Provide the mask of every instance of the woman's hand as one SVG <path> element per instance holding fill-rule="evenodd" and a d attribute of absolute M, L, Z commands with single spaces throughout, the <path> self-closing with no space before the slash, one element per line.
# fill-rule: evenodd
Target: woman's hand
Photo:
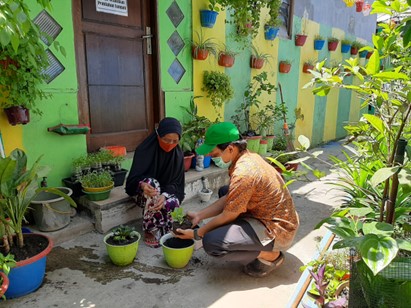
<path fill-rule="evenodd" d="M 157 211 L 161 210 L 164 207 L 166 200 L 165 196 L 163 195 L 161 195 L 159 196 L 152 201 L 154 201 L 153 206 L 149 209 L 153 211 Z"/>
<path fill-rule="evenodd" d="M 200 213 L 196 212 L 188 211 L 186 215 L 187 215 L 187 216 L 191 222 L 192 223 L 192 227 L 194 227 L 198 225 L 201 221 L 202 219 L 199 214 Z"/>
<path fill-rule="evenodd" d="M 159 195 L 159 192 L 151 185 L 147 183 L 143 182 L 140 185 L 140 187 L 145 195 L 149 197 L 153 197 Z"/>
<path fill-rule="evenodd" d="M 178 228 L 177 230 L 176 228 L 176 233 L 174 233 L 175 237 L 183 239 L 194 239 L 194 230 L 192 229 L 182 229 Z"/>

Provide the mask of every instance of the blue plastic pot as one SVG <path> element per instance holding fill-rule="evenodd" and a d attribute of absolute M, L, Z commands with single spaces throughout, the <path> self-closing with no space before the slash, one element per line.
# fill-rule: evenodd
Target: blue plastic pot
<path fill-rule="evenodd" d="M 369 51 L 366 50 L 359 52 L 359 57 L 361 58 L 365 58 L 367 56 L 368 52 Z"/>
<path fill-rule="evenodd" d="M 264 26 L 264 31 L 265 39 L 268 40 L 273 40 L 277 37 L 279 30 L 279 28 L 277 28 L 270 26 Z"/>
<path fill-rule="evenodd" d="M 10 285 L 5 294 L 6 298 L 8 299 L 20 297 L 35 291 L 39 288 L 43 281 L 45 273 L 46 263 L 46 257 L 49 253 L 53 247 L 53 243 L 51 239 L 47 236 L 40 234 L 24 234 L 24 238 L 33 237 L 43 237 L 47 239 L 49 243 L 47 247 L 42 252 L 35 256 L 25 260 L 17 262 L 16 267 L 12 268 L 8 276 L 10 281 Z"/>
<path fill-rule="evenodd" d="M 204 27 L 209 28 L 213 28 L 213 27 L 216 22 L 216 20 L 218 13 L 214 11 L 206 10 L 201 10 L 200 13 L 200 18 L 201 26 Z"/>
<path fill-rule="evenodd" d="M 323 47 L 325 43 L 325 40 L 314 40 L 314 49 L 317 50 L 321 50 Z"/>
<path fill-rule="evenodd" d="M 342 44 L 341 47 L 341 52 L 344 53 L 348 53 L 351 49 L 351 45 L 347 44 Z"/>

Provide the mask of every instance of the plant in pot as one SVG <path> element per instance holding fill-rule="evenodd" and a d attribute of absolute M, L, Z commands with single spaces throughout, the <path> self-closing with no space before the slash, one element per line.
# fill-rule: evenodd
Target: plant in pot
<path fill-rule="evenodd" d="M 141 236 L 139 232 L 135 231 L 135 228 L 133 227 L 121 225 L 113 229 L 105 236 L 103 240 L 106 246 L 107 252 L 112 263 L 118 266 L 125 266 L 131 264 L 134 260 L 137 254 L 139 243 Z"/>
<path fill-rule="evenodd" d="M 269 62 L 269 60 L 273 57 L 269 54 L 260 52 L 253 44 L 252 47 L 252 54 L 250 58 L 250 67 L 256 69 L 262 69 L 266 61 Z"/>
<path fill-rule="evenodd" d="M 76 206 L 75 202 L 68 196 L 58 189 L 47 187 L 38 187 L 39 178 L 43 176 L 47 169 L 39 165 L 40 158 L 35 161 L 30 169 L 27 165 L 27 156 L 21 149 L 15 149 L 5 158 L 0 157 L 0 172 L 1 176 L 0 181 L 0 221 L 4 226 L 5 232 L 2 238 L 3 245 L 0 247 L 0 251 L 3 255 L 12 254 L 17 262 L 16 266 L 11 270 L 9 275 L 10 285 L 6 293 L 7 298 L 19 297 L 32 292 L 40 286 L 44 278 L 46 261 L 46 257 L 52 248 L 53 244 L 50 238 L 41 234 L 23 234 L 22 225 L 31 203 L 38 194 L 44 191 L 48 191 L 60 196 L 69 201 L 72 206 Z"/>
<path fill-rule="evenodd" d="M 98 171 L 95 170 L 86 174 L 82 175 L 79 181 L 81 183 L 83 192 L 86 194 L 88 199 L 92 201 L 99 201 L 104 200 L 109 198 L 111 190 L 114 186 L 114 182 L 112 176 L 110 172 L 106 170 Z"/>
<path fill-rule="evenodd" d="M 211 28 L 215 25 L 216 19 L 218 15 L 218 12 L 220 12 L 220 4 L 218 0 L 209 0 L 208 9 L 206 10 L 200 10 L 200 22 L 202 27 Z"/>
<path fill-rule="evenodd" d="M 221 72 L 215 71 L 204 71 L 203 80 L 203 86 L 202 91 L 205 91 L 214 109 L 220 117 L 220 110 L 224 103 L 230 100 L 234 96 L 234 91 L 232 86 L 230 77 L 226 74 Z"/>
<path fill-rule="evenodd" d="M 195 32 L 197 39 L 192 41 L 191 43 L 192 51 L 192 55 L 194 59 L 199 60 L 203 60 L 207 59 L 207 58 L 210 53 L 214 56 L 216 57 L 217 55 L 218 45 L 214 40 L 213 38 L 205 38 L 203 35 L 202 29 L 200 32 L 196 31 Z"/>
<path fill-rule="evenodd" d="M 303 16 L 301 19 L 301 32 L 295 35 L 295 46 L 304 46 L 305 43 L 307 38 L 306 30 L 307 28 L 308 18 L 307 16 Z"/>
<path fill-rule="evenodd" d="M 275 122 L 282 119 L 282 114 L 281 107 L 277 105 L 270 104 L 263 107 L 259 109 L 256 113 L 252 114 L 252 120 L 254 127 L 258 128 L 258 133 L 262 136 L 262 140 L 260 142 L 260 146 L 258 151 L 261 155 L 265 155 L 267 151 L 269 151 L 272 149 L 275 136 L 273 131 Z"/>
<path fill-rule="evenodd" d="M 372 40 L 375 44 L 374 52 L 366 65 L 359 65 L 358 60 L 349 62 L 352 67 L 353 74 L 358 77 L 359 82 L 354 85 L 345 84 L 341 78 L 337 78 L 327 70 L 309 83 L 316 95 L 327 95 L 332 87 L 342 88 L 356 92 L 364 102 L 364 105 L 370 104 L 375 110 L 375 114 L 364 114 L 358 123 L 345 126 L 354 148 L 347 157 L 347 161 L 334 160 L 336 167 L 342 166 L 345 172 L 339 179 L 344 185 L 343 190 L 350 193 L 343 208 L 339 209 L 331 216 L 322 221 L 318 226 L 325 224 L 330 230 L 342 239 L 332 247 L 353 247 L 358 254 L 358 259 L 353 262 L 352 272 L 357 271 L 359 280 L 351 280 L 350 284 L 363 291 L 359 298 L 366 301 L 366 305 L 371 306 L 404 307 L 409 305 L 409 291 L 411 287 L 410 279 L 401 273 L 409 273 L 411 244 L 409 232 L 409 199 L 410 183 L 407 179 L 411 173 L 410 158 L 407 142 L 411 130 L 410 123 L 411 106 L 409 92 L 411 85 L 409 59 L 409 41 L 406 37 L 410 31 L 405 20 L 395 27 L 385 26 L 384 32 L 373 36 Z M 373 13 L 388 12 L 394 16 L 403 10 L 407 10 L 411 7 L 406 3 L 400 8 L 390 3 L 378 2 L 379 6 L 373 7 Z M 391 69 L 380 70 L 380 58 L 390 59 Z M 394 48 L 384 48 L 389 45 Z"/>
<path fill-rule="evenodd" d="M 363 44 L 361 42 L 357 41 L 353 41 L 351 44 L 351 55 L 357 55 L 359 50 L 359 49 L 363 47 Z"/>
<path fill-rule="evenodd" d="M 313 70 L 317 61 L 314 59 L 309 59 L 305 61 L 304 60 L 303 66 L 303 70 L 302 68 L 303 73 L 305 73 L 309 74 L 311 69 L 312 70 Z"/>
<path fill-rule="evenodd" d="M 323 47 L 325 43 L 325 41 L 324 37 L 318 34 L 316 36 L 315 34 L 314 41 L 314 50 L 322 50 Z"/>
<path fill-rule="evenodd" d="M 291 61 L 286 59 L 285 60 L 281 60 L 279 63 L 279 72 L 282 73 L 289 73 L 291 69 Z"/>
<path fill-rule="evenodd" d="M 282 22 L 279 16 L 281 4 L 281 0 L 271 0 L 273 1 L 268 1 L 267 7 L 269 8 L 269 18 L 267 22 L 265 23 L 264 28 L 264 36 L 266 40 L 274 40 L 277 36 Z"/>
<path fill-rule="evenodd" d="M 2 74 L 0 74 L 0 83 L 2 86 L 0 93 L 0 98 L 2 98 L 2 106 L 11 125 L 22 124 L 27 124 L 30 120 L 30 111 L 36 114 L 42 114 L 37 105 L 39 101 L 50 96 L 41 87 L 48 79 L 44 72 L 48 65 L 47 55 L 44 44 L 41 39 L 43 35 L 30 18 L 30 12 L 26 4 L 21 0 L 9 1 L 2 4 L 2 14 L 8 17 L 0 24 L 0 31 L 2 38 L 0 41 L 0 62 L 2 69 Z M 37 1 L 41 6 L 50 8 L 50 0 L 39 0 Z M 65 52 L 56 41 L 55 45 L 64 56 Z"/>
<path fill-rule="evenodd" d="M 332 37 L 328 37 L 327 42 L 328 40 L 328 50 L 331 51 L 335 51 L 337 49 L 339 41 L 339 39 L 335 37 L 331 36 Z"/>
<path fill-rule="evenodd" d="M 247 139 L 247 148 L 253 152 L 258 152 L 259 144 L 260 140 L 262 137 L 256 133 L 252 126 L 252 112 L 258 109 L 262 101 L 262 94 L 267 99 L 266 104 L 271 106 L 273 103 L 270 99 L 272 93 L 276 91 L 276 87 L 268 81 L 268 76 L 266 72 L 263 72 L 254 76 L 244 92 L 243 101 L 235 110 L 235 114 L 230 118 L 238 128 L 242 136 Z"/>
<path fill-rule="evenodd" d="M 233 66 L 235 61 L 235 57 L 237 54 L 238 53 L 231 50 L 224 44 L 222 49 L 219 51 L 218 56 L 218 64 L 221 66 L 226 67 L 228 68 Z"/>
<path fill-rule="evenodd" d="M 351 49 L 351 44 L 352 44 L 351 40 L 346 39 L 342 39 L 341 42 L 341 52 L 344 53 L 348 53 Z"/>
<path fill-rule="evenodd" d="M 188 218 L 185 214 L 183 208 L 179 207 L 174 209 L 171 213 L 172 221 L 172 229 L 174 233 L 179 234 L 176 230 L 179 229 L 190 229 L 192 225 L 191 221 Z"/>

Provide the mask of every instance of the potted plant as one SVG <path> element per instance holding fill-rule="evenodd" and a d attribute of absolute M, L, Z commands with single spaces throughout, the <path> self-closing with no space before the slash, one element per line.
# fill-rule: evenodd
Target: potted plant
<path fill-rule="evenodd" d="M 339 41 L 339 39 L 335 37 L 328 37 L 328 50 L 331 51 L 335 51 L 337 48 Z"/>
<path fill-rule="evenodd" d="M 233 66 L 235 61 L 235 57 L 237 54 L 237 52 L 235 52 L 227 48 L 227 47 L 224 43 L 223 48 L 223 49 L 219 51 L 218 56 L 218 64 L 221 66 L 226 67 L 228 68 Z"/>
<path fill-rule="evenodd" d="M 113 229 L 105 236 L 103 240 L 106 246 L 107 252 L 112 263 L 118 266 L 125 266 L 131 264 L 135 258 L 137 254 L 139 243 L 141 236 L 139 232 L 135 231 L 135 228 L 133 227 L 121 225 Z"/>
<path fill-rule="evenodd" d="M 13 254 L 17 263 L 16 267 L 12 268 L 9 275 L 10 285 L 6 293 L 7 298 L 18 297 L 32 292 L 40 286 L 43 280 L 45 272 L 46 257 L 51 250 L 53 244 L 50 238 L 41 234 L 23 234 L 22 227 L 23 221 L 32 201 L 40 192 L 49 191 L 64 198 L 69 201 L 72 206 L 76 206 L 74 201 L 60 190 L 47 187 L 38 187 L 39 177 L 43 176 L 47 169 L 39 166 L 40 158 L 35 161 L 31 168 L 27 168 L 27 156 L 21 149 L 15 149 L 6 158 L 0 157 L 0 172 L 1 176 L 0 183 L 0 220 L 5 228 L 5 234 L 2 239 L 3 243 L 0 252 L 4 255 Z M 27 242 L 37 247 L 36 251 L 27 251 Z"/>
<path fill-rule="evenodd" d="M 269 14 L 269 20 L 265 23 L 264 28 L 264 36 L 266 40 L 270 40 L 270 41 L 274 40 L 277 36 L 279 31 L 279 27 L 280 27 L 282 23 L 280 18 L 279 17 L 279 12 L 281 5 L 281 1 L 277 0 L 273 0 L 268 2 Z"/>
<path fill-rule="evenodd" d="M 308 74 L 310 73 L 309 70 L 313 70 L 315 66 L 316 60 L 314 59 L 309 59 L 305 61 L 304 60 L 303 66 L 303 70 L 302 68 L 303 73 L 307 73 Z"/>
<path fill-rule="evenodd" d="M 351 55 L 357 55 L 359 50 L 363 45 L 361 42 L 357 41 L 353 41 L 351 45 Z"/>
<path fill-rule="evenodd" d="M 160 238 L 160 244 L 162 247 L 163 254 L 166 262 L 170 267 L 178 269 L 183 268 L 188 264 L 192 256 L 194 249 L 195 242 L 191 239 L 182 239 L 174 237 L 172 233 L 167 233 Z"/>
<path fill-rule="evenodd" d="M 217 56 L 217 52 L 218 46 L 216 42 L 215 43 L 213 38 L 205 38 L 203 35 L 202 31 L 198 32 L 196 31 L 195 33 L 197 37 L 197 39 L 191 42 L 192 51 L 192 55 L 194 59 L 199 60 L 206 60 L 210 52 L 213 56 Z"/>
<path fill-rule="evenodd" d="M 214 109 L 218 112 L 225 102 L 226 102 L 232 98 L 234 94 L 234 91 L 232 86 L 230 77 L 226 74 L 221 72 L 215 71 L 204 71 L 203 80 L 203 86 L 202 91 L 205 91 Z"/>
<path fill-rule="evenodd" d="M 17 0 L 10 3 L 3 3 L 2 8 L 2 12 L 4 16 L 8 16 L 0 26 L 0 32 L 2 35 L 2 39 L 0 43 L 0 60 L 2 68 L 5 73 L 0 74 L 0 83 L 2 87 L 0 94 L 3 102 L 2 106 L 11 125 L 22 124 L 27 124 L 30 120 L 30 111 L 36 114 L 42 114 L 37 105 L 39 101 L 50 96 L 43 90 L 42 86 L 48 79 L 44 72 L 48 65 L 47 54 L 45 50 L 45 46 L 41 40 L 42 34 L 30 18 L 30 12 L 23 0 Z M 50 0 L 36 0 L 41 6 L 50 8 Z M 55 45 L 64 55 L 65 51 L 55 41 Z"/>
<path fill-rule="evenodd" d="M 263 72 L 254 76 L 244 92 L 242 103 L 236 108 L 235 113 L 231 118 L 233 122 L 238 128 L 244 138 L 247 139 L 247 148 L 253 152 L 258 152 L 259 142 L 262 136 L 257 134 L 255 130 L 252 126 L 252 115 L 254 111 L 259 109 L 259 107 L 262 103 L 261 96 L 264 92 L 268 98 L 265 104 L 270 105 L 274 105 L 270 98 L 273 92 L 276 91 L 276 87 L 268 81 L 268 76 L 266 72 Z"/>
<path fill-rule="evenodd" d="M 406 152 L 410 123 L 411 105 L 408 98 L 402 94 L 408 92 L 410 85 L 408 60 L 409 54 L 408 40 L 403 39 L 410 33 L 405 20 L 395 27 L 386 27 L 385 32 L 374 35 L 372 41 L 377 43 L 373 55 L 366 65 L 358 65 L 358 58 L 347 61 L 353 72 L 358 78 L 359 82 L 354 85 L 345 84 L 343 80 L 337 80 L 327 70 L 315 81 L 311 81 L 317 95 L 326 95 L 332 87 L 348 89 L 357 93 L 375 109 L 375 114 L 364 114 L 358 123 L 346 126 L 353 149 L 344 160 L 333 159 L 334 165 L 341 168 L 344 172 L 339 179 L 342 189 L 350 195 L 345 201 L 344 208 L 339 209 L 331 216 L 322 221 L 318 226 L 324 224 L 342 239 L 332 247 L 354 247 L 354 254 L 358 252 L 358 259 L 353 264 L 360 280 L 352 279 L 349 283 L 359 285 L 363 293 L 360 297 L 371 307 L 383 306 L 396 307 L 409 305 L 409 297 L 403 288 L 410 288 L 410 282 L 394 270 L 409 271 L 411 244 L 408 228 L 409 222 L 409 208 L 406 204 L 409 197 L 409 181 L 403 181 L 411 172 L 409 162 L 405 157 L 410 155 Z M 409 5 L 399 8 L 394 8 L 384 2 L 379 8 L 394 16 L 404 9 L 409 9 Z M 380 72 L 380 58 L 391 59 L 391 68 Z M 393 49 L 383 47 L 394 44 L 397 48 Z M 389 288 L 390 292 L 383 291 Z"/>
<path fill-rule="evenodd" d="M 0 299 L 5 298 L 4 295 L 6 292 L 9 286 L 9 282 L 8 275 L 11 269 L 12 268 L 16 266 L 16 261 L 14 260 L 14 256 L 8 253 L 5 257 L 1 252 L 0 254 Z M 3 235 L 5 231 L 6 230 L 2 230 Z"/>
<path fill-rule="evenodd" d="M 316 36 L 315 34 L 314 41 L 314 50 L 321 50 L 323 47 L 325 43 L 325 41 L 324 37 L 318 34 Z"/>
<path fill-rule="evenodd" d="M 279 64 L 279 72 L 282 73 L 289 73 L 291 69 L 291 61 L 289 60 L 281 60 Z"/>
<path fill-rule="evenodd" d="M 355 0 L 356 10 L 356 12 L 362 12 L 364 4 L 364 0 Z"/>
<path fill-rule="evenodd" d="M 307 38 L 306 32 L 307 24 L 308 21 L 306 17 L 302 17 L 301 22 L 301 33 L 296 34 L 295 37 L 295 46 L 304 46 L 305 43 Z"/>
<path fill-rule="evenodd" d="M 269 54 L 260 52 L 253 44 L 252 46 L 252 54 L 250 60 L 250 67 L 256 69 L 261 69 L 264 65 L 266 60 L 267 62 L 273 57 Z"/>
<path fill-rule="evenodd" d="M 367 55 L 369 51 L 370 47 L 368 47 L 364 45 L 362 45 L 359 50 L 359 58 L 366 58 Z"/>
<path fill-rule="evenodd" d="M 219 4 L 220 6 L 220 4 L 218 0 L 209 0 L 208 9 L 209 10 L 200 10 L 200 22 L 202 27 L 213 28 L 214 24 L 215 24 L 218 13 L 220 10 Z"/>
<path fill-rule="evenodd" d="M 81 183 L 83 191 L 87 196 L 88 199 L 92 201 L 99 201 L 104 200 L 109 198 L 111 190 L 114 186 L 114 182 L 111 175 L 109 171 L 105 170 L 101 171 L 93 171 L 83 175 L 80 177 L 79 182 Z"/>
<path fill-rule="evenodd" d="M 171 213 L 172 221 L 172 229 L 174 233 L 178 234 L 177 229 L 190 229 L 192 225 L 191 221 L 188 218 L 185 214 L 183 208 L 179 207 L 174 209 Z"/>
<path fill-rule="evenodd" d="M 343 39 L 342 41 L 341 39 L 341 52 L 344 53 L 348 53 L 351 49 L 351 41 L 347 39 Z"/>

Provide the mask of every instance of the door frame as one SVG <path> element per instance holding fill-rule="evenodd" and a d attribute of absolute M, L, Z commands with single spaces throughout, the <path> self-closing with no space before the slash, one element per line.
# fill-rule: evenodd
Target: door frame
<path fill-rule="evenodd" d="M 164 94 L 161 90 L 160 85 L 160 66 L 159 64 L 160 58 L 158 20 L 157 21 L 158 0 L 154 1 L 148 0 L 142 0 L 142 4 L 144 12 L 144 18 L 143 22 L 144 26 L 150 25 L 153 36 L 152 41 L 152 55 L 145 54 L 144 58 L 144 75 L 146 84 L 145 89 L 146 99 L 149 105 L 147 116 L 148 122 L 154 124 L 149 128 L 148 135 L 154 130 L 154 126 L 165 116 Z M 82 124 L 90 125 L 89 120 L 90 116 L 87 89 L 87 81 L 86 62 L 84 40 L 82 32 L 82 13 L 81 0 L 72 0 L 72 9 L 74 36 L 74 43 L 78 88 L 77 102 L 79 117 L 79 123 Z M 90 149 L 90 136 L 86 136 L 87 149 Z M 152 78 L 149 78 L 148 71 L 152 72 Z M 143 49 L 146 49 L 147 42 L 145 40 Z"/>

